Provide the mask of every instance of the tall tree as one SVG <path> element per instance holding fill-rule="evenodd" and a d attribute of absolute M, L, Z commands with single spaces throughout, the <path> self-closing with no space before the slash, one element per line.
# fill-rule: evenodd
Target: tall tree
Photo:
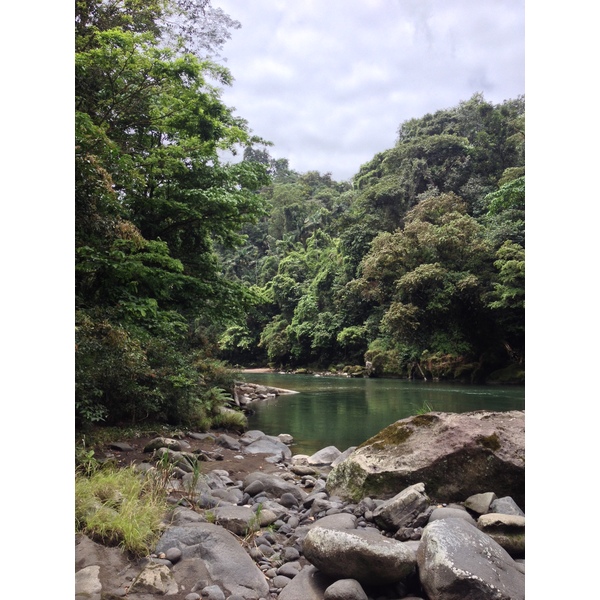
<path fill-rule="evenodd" d="M 77 4 L 76 26 L 76 216 L 77 408 L 81 421 L 156 416 L 172 419 L 185 418 L 202 407 L 203 376 L 193 352 L 193 330 L 245 313 L 249 290 L 223 278 L 214 245 L 231 246 L 241 243 L 240 228 L 264 215 L 264 200 L 255 192 L 270 181 L 264 167 L 256 163 L 221 164 L 219 151 L 253 143 L 245 123 L 221 102 L 220 89 L 210 82 L 231 83 L 231 75 L 224 67 L 186 52 L 184 32 L 168 45 L 167 20 L 174 15 L 188 15 L 188 24 L 197 20 L 199 13 L 184 11 L 208 10 L 208 2 L 158 1 L 149 3 L 123 0 Z M 216 38 L 203 45 L 221 44 Z"/>

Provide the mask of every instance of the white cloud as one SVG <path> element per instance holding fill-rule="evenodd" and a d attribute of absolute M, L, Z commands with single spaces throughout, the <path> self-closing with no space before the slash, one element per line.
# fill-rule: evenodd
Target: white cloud
<path fill-rule="evenodd" d="M 299 171 L 314 170 L 331 171 L 336 179 L 348 179 L 376 153 L 393 145 L 398 127 L 404 120 L 454 105 L 481 91 L 489 101 L 498 102 L 524 94 L 524 0 L 295 0 L 214 0 L 214 4 L 242 23 L 242 29 L 234 31 L 223 52 L 236 81 L 224 94 L 225 101 L 247 120 L 255 133 L 273 142 L 272 155 L 289 158 L 291 167 Z"/>

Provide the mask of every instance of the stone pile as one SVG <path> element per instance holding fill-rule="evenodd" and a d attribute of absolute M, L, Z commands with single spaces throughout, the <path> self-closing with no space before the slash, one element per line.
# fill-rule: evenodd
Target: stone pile
<path fill-rule="evenodd" d="M 106 548 L 80 535 L 76 547 L 76 600 L 111 600 L 125 596 L 133 600 L 149 600 L 163 595 L 178 600 L 400 600 L 520 600 L 524 598 L 525 514 L 511 496 L 498 497 L 493 491 L 483 489 L 451 504 L 429 496 L 428 483 L 421 481 L 380 497 L 374 494 L 352 499 L 338 495 L 330 480 L 336 466 L 350 460 L 356 450 L 343 453 L 332 446 L 310 456 L 292 456 L 280 449 L 281 439 L 253 431 L 221 443 L 237 443 L 242 456 L 256 443 L 272 444 L 264 455 L 272 472 L 260 470 L 246 475 L 242 480 L 234 480 L 226 470 L 214 469 L 196 480 L 190 471 L 171 481 L 174 493 L 193 484 L 193 504 L 176 507 L 152 556 L 140 561 L 129 562 L 114 548 Z M 167 438 L 162 450 L 174 453 L 174 461 L 184 449 L 174 450 Z M 219 446 L 221 436 L 215 436 L 215 447 Z"/>
<path fill-rule="evenodd" d="M 295 391 L 257 384 L 241 382 L 237 382 L 234 389 L 234 400 L 236 405 L 243 408 L 252 403 L 257 401 L 266 400 L 282 395 L 299 393 Z"/>

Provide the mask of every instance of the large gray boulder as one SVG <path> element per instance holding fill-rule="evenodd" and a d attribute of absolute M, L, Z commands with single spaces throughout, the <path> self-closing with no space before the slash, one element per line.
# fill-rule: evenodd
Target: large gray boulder
<path fill-rule="evenodd" d="M 327 487 L 330 493 L 356 501 L 366 496 L 389 498 L 411 485 L 421 482 L 425 483 L 429 495 L 432 499 L 444 502 L 462 501 L 471 495 L 494 490 L 497 495 L 511 496 L 520 506 L 524 506 L 525 470 L 524 427 L 525 411 L 492 412 L 476 411 L 462 414 L 434 412 L 402 419 L 384 429 L 361 445 L 345 460 L 333 468 L 327 478 Z"/>
<path fill-rule="evenodd" d="M 450 518 L 434 521 L 425 527 L 417 555 L 420 581 L 429 597 L 447 600 L 524 600 L 524 575 L 519 567 L 506 551 L 488 536 L 463 519 Z"/>
<path fill-rule="evenodd" d="M 179 548 L 182 552 L 182 559 L 179 564 L 183 567 L 188 559 L 200 559 L 202 570 L 208 574 L 210 584 L 218 585 L 230 594 L 238 594 L 248 599 L 268 596 L 269 587 L 262 573 L 242 547 L 234 535 L 222 527 L 208 523 L 199 523 L 185 526 L 178 526 L 167 529 L 157 544 L 156 553 L 165 552 L 172 548 Z M 196 566 L 196 572 L 201 571 Z"/>
<path fill-rule="evenodd" d="M 303 542 L 304 557 L 322 572 L 337 579 L 355 579 L 362 584 L 371 585 L 382 585 L 399 582 L 415 572 L 416 558 L 414 550 L 403 543 L 383 536 L 375 529 L 355 530 L 337 530 L 319 527 L 315 527 L 308 532 Z"/>

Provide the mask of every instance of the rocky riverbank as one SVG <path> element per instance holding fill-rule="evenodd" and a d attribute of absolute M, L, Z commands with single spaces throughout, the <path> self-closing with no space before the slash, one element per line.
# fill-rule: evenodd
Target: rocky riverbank
<path fill-rule="evenodd" d="M 364 451 L 378 441 L 342 452 L 332 446 L 310 456 L 293 455 L 291 435 L 269 436 L 254 430 L 241 435 L 189 432 L 176 438 L 161 437 L 113 445 L 105 450 L 118 460 L 134 462 L 141 473 L 149 470 L 160 456 L 167 456 L 174 468 L 170 491 L 174 509 L 165 522 L 164 531 L 152 556 L 132 561 L 118 549 L 104 547 L 81 535 L 76 536 L 76 599 L 111 600 L 124 597 L 145 600 L 166 594 L 175 600 L 276 600 L 393 600 L 406 598 L 428 600 L 518 600 L 524 597 L 525 520 L 523 510 L 511 496 L 497 494 L 495 489 L 471 489 L 473 493 L 450 502 L 439 496 L 439 490 L 451 490 L 453 486 L 439 485 L 439 469 L 422 481 L 377 494 L 374 488 L 359 498 L 345 492 L 339 473 L 347 474 L 358 464 L 366 469 Z M 510 450 L 502 447 L 509 428 L 519 428 L 519 414 L 512 415 L 512 426 L 503 413 L 470 413 L 461 418 L 470 432 L 474 421 L 498 429 L 485 437 L 483 447 L 495 469 L 500 469 L 497 457 Z M 192 505 L 180 493 L 194 482 L 190 460 L 202 460 L 202 474 L 194 486 Z M 435 412 L 436 426 L 457 428 L 456 420 Z M 458 482 L 457 490 L 468 491 L 461 482 L 470 480 L 458 472 L 445 476 Z M 418 437 L 416 423 L 403 419 L 398 427 L 416 429 L 410 438 Z"/>

